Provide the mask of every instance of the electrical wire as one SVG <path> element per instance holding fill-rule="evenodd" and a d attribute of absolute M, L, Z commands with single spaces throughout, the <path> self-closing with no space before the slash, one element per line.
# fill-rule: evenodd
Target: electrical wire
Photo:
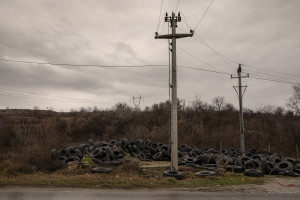
<path fill-rule="evenodd" d="M 165 24 L 164 22 L 163 27 L 161 33 L 162 34 L 164 30 L 166 22 Z"/>
<path fill-rule="evenodd" d="M 30 64 L 48 65 L 59 66 L 68 66 L 85 67 L 91 67 L 108 68 L 134 68 L 151 67 L 155 67 L 168 66 L 166 65 L 118 65 L 120 66 L 114 65 L 104 65 L 86 64 L 74 64 L 60 63 L 42 62 L 31 61 L 17 60 L 8 59 L 0 58 L 0 60 L 7 62 L 23 63 Z"/>
<path fill-rule="evenodd" d="M 281 76 L 276 75 L 272 75 L 267 73 L 256 71 L 255 70 L 243 69 L 243 70 L 247 72 L 247 71 L 250 72 L 260 75 L 259 74 L 267 75 L 268 76 L 275 77 L 288 80 L 291 81 L 298 81 L 298 79 L 294 79 Z"/>
<path fill-rule="evenodd" d="M 227 75 L 231 75 L 229 76 L 234 75 L 226 72 L 224 72 L 211 70 L 200 68 L 192 67 L 182 66 L 178 66 L 179 68 L 183 68 L 195 70 L 208 72 L 222 74 Z"/>
<path fill-rule="evenodd" d="M 18 94 L 6 92 L 0 92 L 0 95 L 5 96 L 15 97 L 22 98 L 26 98 L 42 100 L 49 101 L 61 102 L 74 103 L 79 103 L 83 104 L 81 103 L 92 104 L 106 104 L 102 102 L 97 101 L 99 102 L 93 102 L 89 101 L 91 102 L 81 101 L 67 100 L 55 99 L 47 98 L 31 96 L 22 94 Z"/>
<path fill-rule="evenodd" d="M 198 60 L 202 63 L 217 70 L 222 71 L 224 70 L 221 70 L 214 66 L 202 60 L 196 56 L 192 54 L 183 48 L 178 45 L 177 46 L 177 47 L 192 57 Z"/>
<path fill-rule="evenodd" d="M 201 43 L 207 47 L 220 58 L 226 63 L 230 66 L 233 67 L 235 66 L 232 66 L 232 63 L 236 64 L 240 64 L 239 63 L 232 60 L 222 54 L 218 52 L 210 45 L 202 38 L 196 33 L 195 34 L 198 38 L 200 42 Z M 193 39 L 197 40 L 196 38 Z M 228 62 L 230 61 L 233 63 Z"/>
<path fill-rule="evenodd" d="M 230 66 L 235 67 L 230 63 L 237 64 L 241 63 L 242 62 L 235 61 L 232 59 L 217 51 L 202 38 L 196 33 L 194 34 L 199 38 L 201 42 L 200 43 L 205 45 L 206 46 L 210 49 L 225 62 L 229 64 Z M 289 76 L 300 77 L 299 75 L 296 75 L 285 73 L 272 70 L 264 69 L 244 64 L 242 65 L 244 66 L 257 69 L 263 71 L 267 71 L 283 75 Z M 267 73 L 258 72 L 269 76 L 279 77 L 280 78 L 285 78 L 283 77 Z M 246 69 L 249 71 L 254 72 L 256 71 L 252 70 Z M 296 80 L 294 79 L 289 79 L 292 80 Z M 284 79 L 288 79 L 290 78 L 286 78 Z"/>
<path fill-rule="evenodd" d="M 202 16 L 197 24 L 194 29 L 194 31 L 195 31 L 201 22 L 204 18 L 209 9 L 214 1 L 215 0 L 212 0 L 208 7 L 207 8 L 205 12 Z"/>
<path fill-rule="evenodd" d="M 170 66 L 168 65 L 141 65 L 129 66 L 131 65 L 123 66 L 114 66 L 94 65 L 82 65 L 70 64 L 62 63 L 64 64 L 52 63 L 27 61 L 16 60 L 6 59 L 0 58 L 0 60 L 8 62 L 13 62 L 29 64 L 39 64 L 46 65 L 65 66 L 84 66 L 101 67 L 105 67 L 112 68 L 116 67 L 116 68 L 120 67 L 129 68 L 135 67 L 139 68 L 144 67 L 155 67 Z M 188 51 L 177 45 L 180 49 L 196 59 L 200 61 L 206 65 L 214 68 L 215 69 L 220 70 L 218 71 L 208 70 L 204 69 L 188 67 L 181 66 L 181 67 L 186 68 L 197 70 L 198 70 L 223 74 L 232 75 L 217 68 L 202 60 L 188 52 Z M 275 82 L 287 83 L 292 84 L 299 84 L 299 82 L 284 81 L 275 79 L 271 79 L 262 77 L 255 77 L 251 76 L 250 78 Z"/>
<path fill-rule="evenodd" d="M 31 95 L 43 97 L 53 98 L 64 99 L 68 100 L 83 101 L 94 101 L 92 100 L 85 99 L 75 98 L 67 97 L 59 96 L 55 96 L 42 94 L 40 93 L 26 92 L 18 90 L 14 90 L 5 88 L 0 88 L 0 90 L 8 92 L 18 93 L 27 95 Z"/>
<path fill-rule="evenodd" d="M 275 73 L 289 76 L 300 77 L 300 75 L 296 75 L 282 72 L 272 70 L 264 69 L 252 66 L 251 66 L 244 64 L 243 63 L 244 66 L 257 69 L 259 70 L 272 72 Z"/>
<path fill-rule="evenodd" d="M 187 20 L 183 12 L 181 11 L 182 16 L 183 14 L 183 21 L 187 27 L 191 30 L 192 30 L 191 26 L 189 25 Z"/>
<path fill-rule="evenodd" d="M 293 84 L 295 85 L 300 84 L 300 82 L 293 82 L 278 80 L 274 79 L 270 79 L 262 77 L 255 77 L 251 76 L 248 78 L 251 78 L 259 80 L 264 80 L 274 82 L 284 83 Z"/>
<path fill-rule="evenodd" d="M 234 74 L 229 74 L 231 73 L 217 71 L 209 70 L 201 68 L 190 67 L 184 66 L 177 66 L 180 68 L 193 69 L 191 70 L 203 71 L 213 73 L 223 74 L 226 75 L 230 75 L 230 76 Z M 249 78 L 257 79 L 258 80 L 262 80 L 274 82 L 284 83 L 293 84 L 295 85 L 300 84 L 300 82 L 293 82 L 278 80 L 274 79 L 270 79 L 262 77 L 256 77 L 250 76 Z"/>
<path fill-rule="evenodd" d="M 197 39 L 193 37 L 193 39 L 197 41 L 203 45 L 204 45 L 210 49 L 213 52 L 221 59 L 230 66 L 233 67 L 235 67 L 231 64 L 239 64 L 239 62 L 233 60 L 217 51 L 203 39 L 196 33 L 194 34 L 199 38 Z M 258 73 L 273 77 L 282 78 L 291 81 L 284 81 L 282 82 L 287 82 L 298 81 L 295 79 L 293 79 L 285 77 L 272 74 L 260 72 L 253 70 L 245 69 L 243 70 L 255 73 Z M 269 71 L 271 72 L 280 74 L 288 76 L 300 77 L 300 76 L 291 74 L 284 73 L 276 71 L 264 69 L 259 68 L 243 64 L 243 66 L 250 67 L 264 71 Z M 186 33 L 182 28 L 178 27 L 178 28 Z M 280 81 L 282 80 L 278 80 L 276 81 Z"/>
<path fill-rule="evenodd" d="M 194 37 L 191 38 L 203 45 L 207 47 L 214 53 L 223 61 L 230 66 L 236 68 L 233 65 L 224 58 L 226 56 L 221 56 L 223 55 L 219 53 L 215 50 L 207 43 L 204 40 L 203 41 L 199 35 L 199 39 Z M 186 33 L 187 33 L 186 31 L 179 27 L 177 27 L 181 30 Z M 188 24 L 187 25 L 188 27 Z"/>
<path fill-rule="evenodd" d="M 159 26 L 161 22 L 161 13 L 163 5 L 163 0 L 161 1 L 160 14 L 159 15 L 157 28 L 156 32 L 158 32 Z"/>
<path fill-rule="evenodd" d="M 175 14 L 178 8 L 178 6 L 180 2 L 180 0 L 178 0 L 177 5 L 175 10 Z"/>

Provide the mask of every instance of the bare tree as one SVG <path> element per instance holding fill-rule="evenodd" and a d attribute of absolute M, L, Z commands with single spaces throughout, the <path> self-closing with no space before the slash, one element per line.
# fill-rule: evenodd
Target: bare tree
<path fill-rule="evenodd" d="M 294 85 L 293 87 L 294 93 L 292 97 L 290 97 L 288 104 L 287 102 L 287 107 L 288 107 L 295 113 L 293 114 L 300 115 L 300 84 L 297 85 Z"/>
<path fill-rule="evenodd" d="M 216 97 L 212 100 L 212 104 L 217 111 L 219 112 L 223 110 L 225 106 L 225 97 L 218 96 Z"/>

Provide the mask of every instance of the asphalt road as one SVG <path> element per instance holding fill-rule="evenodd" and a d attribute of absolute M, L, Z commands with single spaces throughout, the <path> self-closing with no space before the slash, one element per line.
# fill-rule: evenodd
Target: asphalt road
<path fill-rule="evenodd" d="M 284 199 L 299 200 L 300 198 L 300 193 L 262 193 L 258 194 L 254 193 L 221 193 L 199 192 L 191 192 L 183 191 L 185 192 L 171 191 L 156 191 L 158 190 L 150 191 L 131 191 L 109 190 L 99 190 L 77 189 L 66 190 L 46 189 L 23 189 L 11 189 L 7 190 L 4 188 L 0 188 L 0 199 L 3 200 L 92 200 L 96 199 L 115 200 L 121 199 L 122 200 L 179 200 L 186 199 L 197 200 L 201 199 L 210 200 L 241 200 L 239 199 L 246 200 L 250 199 L 257 200 L 280 200 Z"/>

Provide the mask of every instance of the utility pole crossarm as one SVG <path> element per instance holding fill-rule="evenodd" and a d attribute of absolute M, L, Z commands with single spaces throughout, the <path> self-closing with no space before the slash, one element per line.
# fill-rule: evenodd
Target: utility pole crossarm
<path fill-rule="evenodd" d="M 173 35 L 173 34 L 162 35 L 158 35 L 157 31 L 155 34 L 155 39 L 172 39 L 173 37 L 177 38 L 192 37 L 193 37 L 194 33 L 194 31 L 192 30 L 190 30 L 190 34 L 177 34 Z"/>

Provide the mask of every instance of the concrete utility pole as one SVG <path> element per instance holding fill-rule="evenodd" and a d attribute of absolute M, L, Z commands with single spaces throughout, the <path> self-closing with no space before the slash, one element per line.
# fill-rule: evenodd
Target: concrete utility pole
<path fill-rule="evenodd" d="M 165 22 L 171 22 L 172 34 L 162 35 L 158 35 L 157 31 L 155 34 L 155 39 L 172 39 L 172 44 L 171 42 L 172 50 L 171 48 L 172 56 L 172 83 L 170 86 L 172 90 L 171 105 L 171 166 L 170 166 L 172 171 L 173 170 L 178 171 L 178 151 L 177 130 L 177 77 L 176 56 L 176 39 L 187 37 L 192 37 L 194 33 L 191 29 L 189 34 L 176 34 L 177 22 L 181 21 L 180 11 L 177 17 L 174 12 L 172 12 L 172 16 L 168 16 L 167 12 L 165 18 Z"/>
<path fill-rule="evenodd" d="M 248 76 L 243 76 L 241 75 L 242 71 L 241 64 L 239 64 L 239 67 L 237 71 L 238 75 L 238 77 L 232 77 L 231 75 L 231 79 L 236 78 L 238 78 L 238 81 L 239 85 L 237 86 L 233 86 L 236 91 L 236 87 L 238 87 L 239 106 L 239 110 L 240 126 L 240 140 L 241 148 L 242 152 L 245 152 L 244 132 L 244 127 L 243 110 L 243 103 L 242 101 L 244 92 L 242 92 L 242 87 L 244 87 L 246 89 L 247 86 L 242 86 L 242 84 L 241 79 L 249 77 L 249 74 L 246 75 Z"/>

